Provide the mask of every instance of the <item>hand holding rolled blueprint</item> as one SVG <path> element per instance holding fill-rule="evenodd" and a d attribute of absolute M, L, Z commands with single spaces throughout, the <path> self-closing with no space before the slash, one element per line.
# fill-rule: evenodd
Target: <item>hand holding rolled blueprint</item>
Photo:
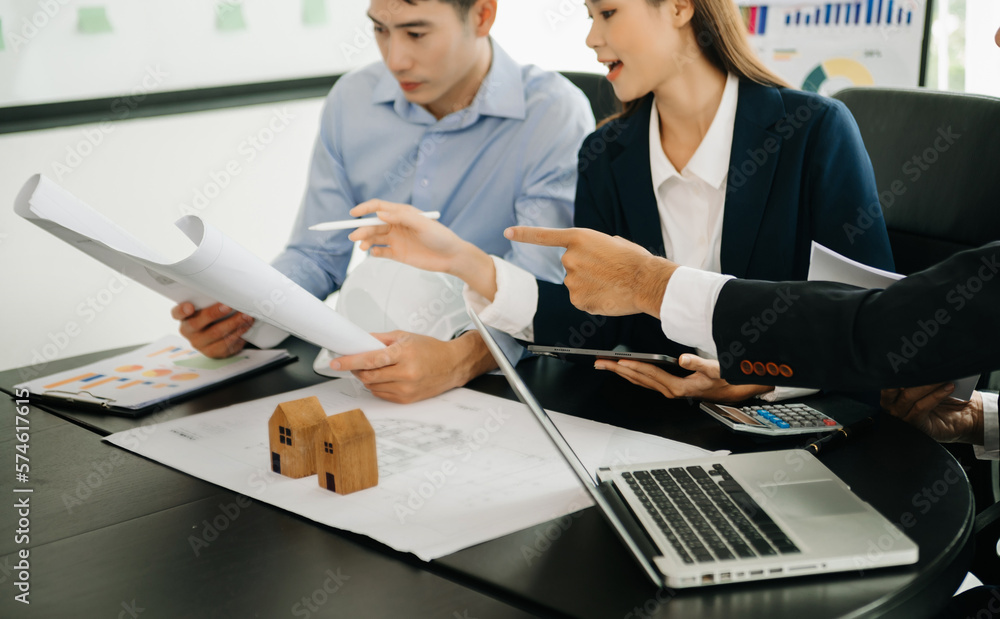
<path fill-rule="evenodd" d="M 360 353 L 382 348 L 383 344 L 253 254 L 195 215 L 184 216 L 174 224 L 197 246 L 192 253 L 180 261 L 171 263 L 157 254 L 136 238 L 44 176 L 34 175 L 27 182 L 17 197 L 14 210 L 17 214 L 115 270 L 178 303 L 189 301 L 199 309 L 218 301 L 255 318 L 255 326 L 242 337 L 263 349 L 275 346 L 289 333 L 341 355 Z"/>

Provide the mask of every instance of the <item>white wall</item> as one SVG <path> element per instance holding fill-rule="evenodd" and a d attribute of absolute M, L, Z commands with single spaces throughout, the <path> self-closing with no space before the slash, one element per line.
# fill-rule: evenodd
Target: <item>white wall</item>
<path fill-rule="evenodd" d="M 0 285 L 5 299 L 0 305 L 0 323 L 3 327 L 0 367 L 5 369 L 106 348 L 147 341 L 177 329 L 168 314 L 172 303 L 134 283 L 117 292 L 119 284 L 108 285 L 114 272 L 14 214 L 11 207 L 21 185 L 33 173 L 42 172 L 140 238 L 172 255 L 188 243 L 171 223 L 182 215 L 182 205 L 194 208 L 195 191 L 219 194 L 198 213 L 266 260 L 276 255 L 285 242 L 304 186 L 309 155 L 318 126 L 321 99 L 114 123 L 111 133 L 102 133 L 98 124 L 0 136 L 0 230 Z M 257 137 L 261 151 L 248 144 L 251 136 Z M 240 174 L 225 179 L 227 165 Z"/>

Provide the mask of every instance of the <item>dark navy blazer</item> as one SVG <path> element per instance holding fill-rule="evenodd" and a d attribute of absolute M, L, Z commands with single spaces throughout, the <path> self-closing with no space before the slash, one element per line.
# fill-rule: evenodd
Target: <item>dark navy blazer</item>
<path fill-rule="evenodd" d="M 887 270 L 895 269 L 878 198 L 873 169 L 854 118 L 841 102 L 812 93 L 764 86 L 741 79 L 727 182 L 721 245 L 722 273 L 760 280 L 804 280 L 807 276 L 811 244 L 813 240 L 862 263 Z M 574 225 L 624 237 L 643 246 L 656 255 L 665 255 L 649 160 L 649 124 L 653 95 L 647 95 L 640 108 L 631 117 L 611 121 L 589 136 L 580 150 Z M 656 318 L 644 315 L 616 318 L 593 316 L 572 307 L 566 286 L 539 281 L 539 305 L 534 321 L 535 343 L 606 349 L 622 344 L 636 351 L 675 354 L 688 350 L 666 339 Z"/>
<path fill-rule="evenodd" d="M 790 371 L 767 379 L 769 384 L 838 389 L 872 389 L 926 385 L 1000 369 L 1000 330 L 996 329 L 1000 292 L 1000 241 L 975 249 L 961 252 L 938 264 L 895 283 L 884 290 L 861 290 L 840 284 L 806 283 L 773 284 L 751 281 L 730 281 L 723 287 L 713 313 L 713 336 L 720 351 L 733 351 L 720 363 L 723 377 L 736 384 L 760 380 L 751 366 L 771 363 L 787 365 Z M 772 305 L 776 294 L 782 293 L 794 299 L 785 314 L 765 333 L 748 333 L 745 322 Z"/>

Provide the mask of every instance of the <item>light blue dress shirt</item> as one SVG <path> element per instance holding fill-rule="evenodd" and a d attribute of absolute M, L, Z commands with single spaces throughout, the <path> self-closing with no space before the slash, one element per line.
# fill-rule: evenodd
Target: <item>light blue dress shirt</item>
<path fill-rule="evenodd" d="M 563 76 L 531 66 L 519 66 L 494 41 L 491 67 L 471 105 L 439 120 L 422 107 L 407 101 L 396 79 L 381 61 L 339 78 L 326 99 L 310 169 L 307 190 L 288 245 L 272 265 L 314 295 L 323 299 L 342 285 L 354 246 L 346 231 L 318 232 L 307 229 L 317 223 L 351 218 L 347 211 L 363 201 L 376 198 L 441 212 L 441 221 L 464 239 L 523 268 L 544 281 L 562 282 L 561 249 L 509 243 L 501 233 L 510 225 L 572 227 L 577 170 L 577 154 L 585 136 L 594 130 L 594 118 L 587 98 Z M 511 337 L 495 332 L 506 353 L 516 359 L 522 354 Z"/>
<path fill-rule="evenodd" d="M 585 136 L 594 130 L 594 119 L 586 96 L 562 76 L 531 66 L 518 66 L 494 41 L 492 65 L 472 104 L 437 121 L 425 108 L 407 101 L 395 78 L 381 61 L 341 77 L 327 96 L 311 165 L 307 190 L 288 247 L 272 264 L 318 298 L 325 298 L 342 285 L 354 245 L 347 237 L 351 231 L 315 232 L 306 229 L 316 223 L 351 218 L 347 211 L 363 201 L 376 198 L 441 212 L 441 222 L 488 253 L 500 256 L 546 281 L 561 282 L 564 275 L 558 249 L 511 243 L 502 236 L 503 229 L 515 224 L 551 227 L 572 227 L 578 151 Z"/>

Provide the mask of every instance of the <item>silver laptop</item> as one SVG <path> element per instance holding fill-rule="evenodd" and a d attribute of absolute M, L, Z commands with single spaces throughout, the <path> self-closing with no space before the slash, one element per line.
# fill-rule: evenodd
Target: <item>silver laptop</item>
<path fill-rule="evenodd" d="M 918 546 L 872 507 L 858 498 L 839 478 L 806 450 L 790 450 L 699 458 L 598 469 L 596 480 L 587 470 L 520 377 L 476 314 L 470 310 L 469 314 L 518 398 L 528 407 L 594 501 L 599 510 L 653 582 L 659 587 L 683 588 L 911 564 L 918 560 Z"/>

